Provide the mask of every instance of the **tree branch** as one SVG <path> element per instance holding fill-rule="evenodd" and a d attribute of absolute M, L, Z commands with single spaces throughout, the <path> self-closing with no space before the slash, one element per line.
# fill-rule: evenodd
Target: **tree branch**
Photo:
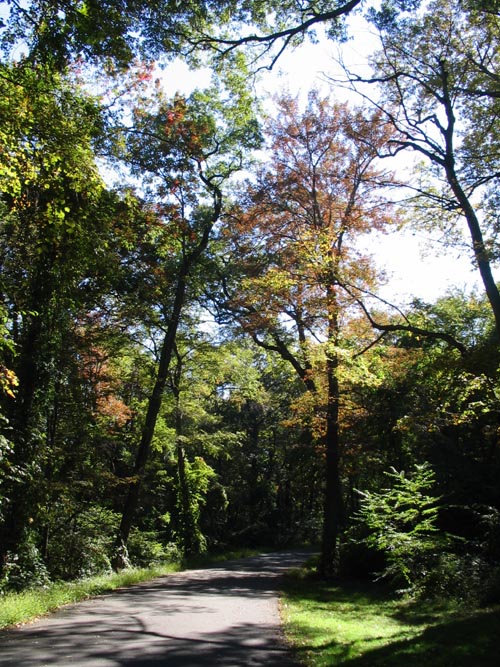
<path fill-rule="evenodd" d="M 370 324 L 373 328 L 383 332 L 383 334 L 402 331 L 425 337 L 434 340 L 444 340 L 449 346 L 458 350 L 462 356 L 467 356 L 467 348 L 461 343 L 455 339 L 452 335 L 445 332 L 435 332 L 408 324 L 381 324 L 375 320 L 363 302 L 352 294 L 354 300 L 359 306 L 367 318 Z M 375 342 L 383 338 L 381 336 Z"/>
<path fill-rule="evenodd" d="M 273 44 L 281 39 L 285 39 L 285 46 L 290 42 L 292 38 L 298 35 L 305 34 L 312 26 L 333 21 L 348 14 L 359 5 L 361 4 L 362 0 L 349 0 L 342 5 L 330 11 L 318 13 L 314 13 L 310 18 L 292 27 L 265 34 L 253 34 L 238 38 L 232 39 L 206 35 L 196 40 L 196 45 L 199 46 L 205 45 L 211 47 L 217 46 L 228 47 L 222 50 L 223 55 L 240 46 L 256 44 Z M 282 53 L 284 47 L 279 51 Z M 275 57 L 273 64 L 277 61 Z"/>

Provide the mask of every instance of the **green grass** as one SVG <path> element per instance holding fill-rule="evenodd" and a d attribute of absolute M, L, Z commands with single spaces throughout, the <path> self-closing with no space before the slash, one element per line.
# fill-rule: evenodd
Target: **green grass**
<path fill-rule="evenodd" d="M 465 609 L 451 603 L 427 603 L 394 598 L 376 584 L 345 583 L 330 586 L 300 571 L 287 578 L 282 608 L 286 634 L 294 648 L 298 659 L 309 667 L 497 667 L 499 663 L 500 605 L 479 609 Z"/>

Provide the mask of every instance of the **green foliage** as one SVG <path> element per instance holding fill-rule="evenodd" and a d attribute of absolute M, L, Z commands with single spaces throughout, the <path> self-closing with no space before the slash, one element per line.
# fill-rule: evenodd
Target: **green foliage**
<path fill-rule="evenodd" d="M 133 567 L 144 568 L 149 568 L 169 562 L 180 562 L 181 558 L 181 554 L 174 543 L 165 545 L 160 541 L 156 532 L 152 531 L 147 532 L 135 529 L 131 533 L 127 546 L 128 556 Z"/>
<path fill-rule="evenodd" d="M 473 606 L 497 603 L 500 599 L 500 567 L 498 563 L 492 563 L 479 554 L 468 551 L 463 552 L 445 551 L 437 555 L 424 579 L 420 583 L 417 591 L 420 596 L 427 599 L 450 599 Z"/>
<path fill-rule="evenodd" d="M 68 580 L 91 576 L 111 571 L 110 555 L 119 517 L 116 513 L 97 506 L 91 507 L 79 513 L 65 525 L 63 516 L 53 516 L 54 535 L 50 535 L 48 554 L 48 561 L 52 578 Z M 61 512 L 66 508 L 61 507 Z"/>
<path fill-rule="evenodd" d="M 220 0 L 206 3 L 129 0 L 44 2 L 0 3 L 10 14 L 0 26 L 0 318 L 0 554 L 2 589 L 45 585 L 48 577 L 67 579 L 109 570 L 126 489 L 141 479 L 142 489 L 128 548 L 132 563 L 149 564 L 214 545 L 315 540 L 318 534 L 326 476 L 323 469 L 326 423 L 338 438 L 339 486 L 350 513 L 361 503 L 353 488 L 366 488 L 360 511 L 366 542 L 348 548 L 384 558 L 385 573 L 416 592 L 443 594 L 451 588 L 460 599 L 485 601 L 497 595 L 499 553 L 498 346 L 487 300 L 471 295 L 450 293 L 432 305 L 414 301 L 406 321 L 448 332 L 465 347 L 461 356 L 440 340 L 386 332 L 375 347 L 372 329 L 352 313 L 374 288 L 377 271 L 351 240 L 390 221 L 392 213 L 385 196 L 388 175 L 378 171 L 376 157 L 390 146 L 418 150 L 435 165 L 418 180 L 416 203 L 422 224 L 447 231 L 465 205 L 451 171 L 478 208 L 487 238 L 478 258 L 498 258 L 498 21 L 496 1 L 431 0 L 417 12 L 418 0 L 386 0 L 364 4 L 382 31 L 386 49 L 375 60 L 388 104 L 399 104 L 400 114 L 384 109 L 403 131 L 389 137 L 382 103 L 375 115 L 311 95 L 305 112 L 291 96 L 281 100 L 281 112 L 269 123 L 270 157 L 220 225 L 219 216 L 236 173 L 252 165 L 252 151 L 263 143 L 248 58 L 237 45 L 249 47 L 253 57 L 277 55 L 281 46 L 298 43 L 320 23 L 335 40 L 343 35 L 340 16 L 361 2 Z M 209 89 L 169 99 L 149 62 L 135 63 L 122 80 L 119 76 L 137 54 L 173 57 L 189 43 L 191 62 L 205 63 L 206 48 L 221 54 Z M 147 461 L 134 464 L 164 338 L 172 354 L 175 335 L 184 374 L 175 382 L 176 364 L 160 374 L 162 404 Z M 477 527 L 452 545 L 437 529 L 438 504 L 431 487 L 448 503 L 472 511 Z M 224 330 L 224 344 L 199 333 L 205 306 L 226 322 L 236 313 L 240 326 Z M 109 154 L 124 180 L 118 193 L 108 189 L 98 169 Z M 263 346 L 258 351 L 239 337 L 249 333 Z M 451 522 L 440 513 L 440 526 L 448 532 Z M 414 472 L 382 474 L 390 466 Z M 214 31 L 232 45 L 210 41 Z M 106 87 L 102 100 L 87 94 Z M 224 314 L 221 293 L 231 300 Z"/>
<path fill-rule="evenodd" d="M 105 490 L 106 456 L 97 443 L 110 442 L 110 430 L 126 423 L 127 407 L 113 396 L 108 378 L 104 378 L 105 358 L 121 339 L 107 310 L 108 351 L 103 353 L 102 298 L 111 307 L 110 290 L 116 287 L 123 273 L 119 251 L 122 239 L 132 231 L 127 201 L 106 190 L 96 167 L 95 142 L 102 129 L 102 117 L 97 102 L 79 88 L 71 78 L 55 73 L 48 65 L 32 66 L 25 62 L 0 67 L 0 134 L 4 150 L 0 164 L 0 196 L 2 215 L 0 222 L 0 279 L 6 312 L 5 326 L 10 344 L 2 346 L 2 366 L 13 370 L 19 386 L 8 376 L 13 396 L 1 397 L 2 407 L 9 421 L 5 435 L 10 441 L 8 452 L 1 462 L 4 522 L 0 527 L 0 552 L 9 551 L 13 560 L 23 557 L 23 534 L 28 526 L 45 564 L 54 575 L 68 577 L 106 568 L 105 548 L 93 535 L 82 507 Z M 67 561 L 55 541 L 61 532 L 68 539 L 59 541 L 68 548 Z M 113 420 L 97 416 L 112 404 L 115 411 Z M 75 517 L 83 517 L 81 526 Z"/>
<path fill-rule="evenodd" d="M 415 465 L 413 472 L 407 475 L 394 469 L 385 476 L 392 482 L 389 488 L 374 492 L 366 491 L 361 493 L 362 498 L 357 520 L 369 531 L 363 542 L 384 554 L 387 564 L 382 576 L 390 579 L 398 585 L 404 585 L 414 591 L 427 576 L 437 555 L 444 550 L 446 541 L 443 535 L 439 534 L 436 524 L 439 510 L 438 499 L 428 493 L 435 485 L 435 474 L 427 464 Z"/>
<path fill-rule="evenodd" d="M 196 456 L 192 462 L 185 461 L 184 466 L 185 482 L 187 486 L 188 503 L 182 502 L 182 488 L 179 489 L 179 504 L 180 510 L 179 541 L 185 555 L 190 555 L 204 553 L 207 548 L 206 539 L 201 530 L 200 521 L 202 508 L 206 504 L 208 491 L 212 482 L 215 478 L 216 474 L 212 467 L 208 465 L 202 457 Z"/>
<path fill-rule="evenodd" d="M 4 521 L 3 508 L 6 501 L 6 498 L 3 491 L 3 486 L 7 481 L 17 477 L 17 467 L 12 465 L 12 459 L 13 451 L 12 444 L 7 436 L 9 433 L 8 423 L 5 417 L 0 412 L 0 522 Z"/>
<path fill-rule="evenodd" d="M 255 41 L 256 55 L 269 56 L 269 51 L 274 56 L 286 47 L 300 44 L 307 36 L 315 40 L 315 24 L 324 25 L 329 36 L 338 39 L 344 37 L 343 18 L 360 4 L 362 0 L 339 0 L 333 3 L 322 0 L 310 0 L 304 5 L 291 0 L 251 0 L 219 0 L 207 2 L 173 2 L 169 0 L 106 0 L 102 2 L 68 0 L 63 3 L 49 3 L 38 0 L 25 1 L 22 6 L 8 0 L 9 11 L 6 22 L 0 24 L 0 47 L 6 55 L 21 44 L 31 60 L 47 62 L 61 70 L 75 60 L 98 64 L 113 69 L 129 67 L 135 57 L 169 59 L 182 54 L 192 62 L 198 63 L 207 51 L 230 56 L 239 42 L 248 48 Z M 391 4 L 396 6 L 408 4 L 409 0 L 393 0 Z M 249 37 L 249 33 L 260 34 L 256 41 Z M 226 48 L 221 41 L 225 36 L 229 41 Z M 276 41 L 280 49 L 270 49 Z"/>
<path fill-rule="evenodd" d="M 33 531 L 26 531 L 21 542 L 17 546 L 16 552 L 7 552 L 4 557 L 3 567 L 1 572 L 0 587 L 0 594 L 7 590 L 19 591 L 28 588 L 34 588 L 46 585 L 49 581 L 49 574 L 46 566 L 36 545 L 36 537 Z"/>

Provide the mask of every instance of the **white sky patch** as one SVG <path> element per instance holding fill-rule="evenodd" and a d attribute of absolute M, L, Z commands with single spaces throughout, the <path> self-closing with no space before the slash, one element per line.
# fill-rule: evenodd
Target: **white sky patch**
<path fill-rule="evenodd" d="M 212 75 L 210 68 L 203 68 L 196 70 L 190 69 L 186 63 L 179 59 L 176 59 L 165 67 L 157 68 L 155 75 L 161 82 L 162 87 L 167 94 L 172 96 L 178 93 L 187 96 L 191 94 L 195 89 L 202 89 L 210 86 Z"/>
<path fill-rule="evenodd" d="M 481 287 L 478 271 L 473 267 L 469 259 L 461 254 L 457 249 L 445 248 L 437 241 L 432 242 L 427 238 L 407 230 L 403 230 L 382 234 L 373 234 L 363 247 L 375 257 L 378 268 L 385 272 L 388 282 L 378 291 L 381 297 L 398 305 L 407 304 L 415 297 L 431 303 L 451 289 L 457 289 L 468 293 Z"/>

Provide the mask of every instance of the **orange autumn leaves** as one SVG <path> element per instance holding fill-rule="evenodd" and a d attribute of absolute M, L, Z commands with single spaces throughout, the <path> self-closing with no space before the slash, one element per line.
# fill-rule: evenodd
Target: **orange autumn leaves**
<path fill-rule="evenodd" d="M 168 144 L 173 143 L 187 155 L 196 158 L 202 158 L 205 150 L 204 141 L 209 133 L 209 129 L 206 119 L 194 118 L 189 118 L 189 111 L 187 103 L 184 97 L 180 96 L 176 96 L 161 112 L 159 118 L 163 123 L 163 129 L 165 138 Z M 176 187 L 180 184 L 177 182 Z"/>
<path fill-rule="evenodd" d="M 377 272 L 371 258 L 359 250 L 358 239 L 372 230 L 385 230 L 397 217 L 386 196 L 393 177 L 381 169 L 376 157 L 390 137 L 390 130 L 377 113 L 372 114 L 321 98 L 313 91 L 305 111 L 301 111 L 297 99 L 285 97 L 278 101 L 278 115 L 268 123 L 269 159 L 247 184 L 236 205 L 229 213 L 226 233 L 243 274 L 242 284 L 233 302 L 245 316 L 241 319 L 244 328 L 263 329 L 285 321 L 322 340 L 327 333 L 327 293 L 334 290 L 338 310 L 347 311 L 364 292 L 376 289 Z"/>
<path fill-rule="evenodd" d="M 391 138 L 391 130 L 379 114 L 321 98 L 317 92 L 312 92 L 304 110 L 296 99 L 286 96 L 277 101 L 278 113 L 267 123 L 268 157 L 240 192 L 237 203 L 227 214 L 226 236 L 239 277 L 238 285 L 230 297 L 230 307 L 237 315 L 240 327 L 265 347 L 277 351 L 292 364 L 310 393 L 300 399 L 296 416 L 301 420 L 312 419 L 319 440 L 326 432 L 326 405 L 339 401 L 338 389 L 332 390 L 332 378 L 338 384 L 356 348 L 355 323 L 364 317 L 357 303 L 376 291 L 379 275 L 372 258 L 362 250 L 359 241 L 373 230 L 384 231 L 398 219 L 387 195 L 393 178 L 384 170 L 378 156 Z M 306 403 L 312 411 L 309 418 L 303 413 Z"/>

